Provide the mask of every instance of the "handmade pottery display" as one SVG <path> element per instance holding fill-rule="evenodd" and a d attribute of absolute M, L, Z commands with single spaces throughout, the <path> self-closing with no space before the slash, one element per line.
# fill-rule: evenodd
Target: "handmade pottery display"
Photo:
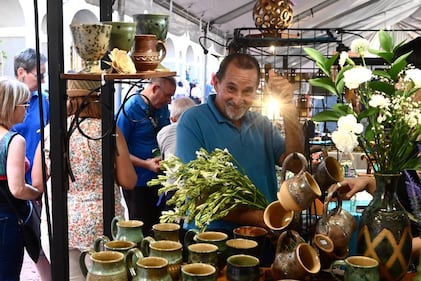
<path fill-rule="evenodd" d="M 124 50 L 128 52 L 132 49 L 134 40 L 136 33 L 136 23 L 132 22 L 125 22 L 117 21 L 119 22 L 107 21 L 103 21 L 102 24 L 108 24 L 112 26 L 111 34 L 110 34 L 108 50 L 111 51 L 115 48 L 117 48 L 120 50 Z"/>
<path fill-rule="evenodd" d="M 155 35 L 136 35 L 133 50 L 131 56 L 136 68 L 138 72 L 155 70 L 160 62 L 165 58 L 166 54 L 166 48 L 163 42 L 159 40 L 157 40 Z M 158 46 L 159 46 L 162 51 L 158 52 Z"/>
<path fill-rule="evenodd" d="M 79 72 L 93 73 L 97 73 L 101 72 L 99 61 L 104 55 L 108 49 L 112 26 L 108 24 L 71 24 L 70 27 L 73 39 L 73 44 L 76 50 L 79 55 L 85 62 L 85 67 Z"/>

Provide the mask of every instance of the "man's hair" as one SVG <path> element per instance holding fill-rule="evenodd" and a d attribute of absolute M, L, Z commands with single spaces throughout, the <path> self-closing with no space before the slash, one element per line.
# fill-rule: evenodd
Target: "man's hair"
<path fill-rule="evenodd" d="M 37 62 L 37 54 L 35 49 L 31 48 L 27 48 L 14 57 L 14 73 L 16 77 L 18 75 L 17 70 L 21 67 L 27 71 L 31 71 L 36 68 Z M 47 60 L 47 58 L 42 54 L 40 54 L 40 64 L 45 64 Z"/>
<path fill-rule="evenodd" d="M 171 117 L 178 118 L 180 117 L 183 112 L 192 107 L 196 105 L 194 101 L 189 97 L 182 97 L 172 101 L 171 106 L 171 112 L 170 110 Z"/>
<path fill-rule="evenodd" d="M 158 85 L 162 85 L 165 81 L 169 82 L 172 87 L 173 85 L 175 89 L 176 85 L 176 81 L 174 77 L 170 76 L 168 77 L 163 77 L 155 78 L 151 79 L 152 84 L 153 83 L 157 83 Z"/>
<path fill-rule="evenodd" d="M 230 64 L 234 64 L 237 67 L 241 69 L 255 69 L 257 77 L 259 78 L 260 74 L 260 67 L 258 62 L 256 58 L 248 54 L 238 53 L 232 53 L 225 57 L 221 63 L 219 69 L 216 74 L 216 78 L 220 81 L 222 81 L 225 75 L 227 69 Z M 257 79 L 257 83 L 259 83 L 259 79 Z"/>

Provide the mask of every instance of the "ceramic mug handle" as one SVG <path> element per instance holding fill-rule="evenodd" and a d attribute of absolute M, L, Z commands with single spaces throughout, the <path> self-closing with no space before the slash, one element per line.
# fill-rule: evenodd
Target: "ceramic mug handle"
<path fill-rule="evenodd" d="M 337 280 L 340 280 L 338 281 L 344 280 L 338 277 L 339 275 L 335 273 L 334 269 L 337 267 L 342 266 L 346 266 L 346 264 L 344 260 L 337 260 L 335 261 L 331 264 L 329 272 L 330 272 L 333 277 Z"/>

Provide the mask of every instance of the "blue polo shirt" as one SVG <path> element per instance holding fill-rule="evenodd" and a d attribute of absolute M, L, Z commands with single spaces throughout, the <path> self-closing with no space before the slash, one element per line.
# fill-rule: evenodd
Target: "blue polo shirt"
<path fill-rule="evenodd" d="M 30 168 L 25 175 L 27 183 L 32 184 L 31 173 L 32 168 L 34 155 L 37 147 L 40 140 L 40 129 L 41 127 L 39 113 L 39 98 L 38 91 L 33 91 L 30 101 L 30 105 L 26 113 L 24 121 L 21 123 L 14 125 L 11 130 L 17 132 L 25 138 L 26 142 L 26 156 L 30 163 Z M 43 116 L 44 120 L 42 126 L 45 127 L 49 122 L 50 119 L 49 110 L 48 94 L 44 93 L 41 94 L 42 100 Z"/>
<path fill-rule="evenodd" d="M 269 202 L 277 200 L 276 194 L 277 190 L 277 180 L 275 166 L 280 157 L 285 150 L 284 140 L 278 129 L 274 127 L 269 119 L 256 112 L 248 111 L 244 117 L 240 128 L 236 127 L 219 112 L 214 103 L 215 95 L 210 95 L 207 103 L 191 108 L 185 112 L 183 114 L 178 122 L 176 137 L 176 155 L 181 158 L 184 163 L 188 162 L 196 158 L 196 152 L 201 148 L 205 148 L 208 152 L 212 152 L 215 148 L 226 149 L 232 154 L 246 174 L 263 194 Z M 226 222 L 219 221 L 212 224 L 209 229 L 215 228 L 224 229 L 230 231 L 234 226 Z"/>
<path fill-rule="evenodd" d="M 121 130 L 127 143 L 130 154 L 143 159 L 153 158 L 153 150 L 158 148 L 157 140 L 156 137 L 159 130 L 170 123 L 168 105 L 158 109 L 150 110 L 149 105 L 143 100 L 139 94 L 136 94 L 131 96 L 123 106 L 125 111 L 121 110 L 117 118 L 117 125 Z M 153 171 L 139 167 L 135 167 L 138 178 L 136 186 L 139 187 L 146 187 L 146 183 L 157 176 Z"/>

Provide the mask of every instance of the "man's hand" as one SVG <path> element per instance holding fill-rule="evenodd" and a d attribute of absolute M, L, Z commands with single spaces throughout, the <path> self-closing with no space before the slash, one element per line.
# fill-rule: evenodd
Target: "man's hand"
<path fill-rule="evenodd" d="M 294 95 L 293 94 L 293 90 L 292 86 L 286 78 L 277 74 L 276 74 L 274 70 L 270 70 L 269 72 L 268 89 L 272 94 L 274 96 L 279 99 L 281 103 L 286 104 L 292 104 L 293 102 Z"/>
<path fill-rule="evenodd" d="M 154 158 L 149 158 L 145 160 L 147 164 L 147 168 L 155 173 L 160 173 L 160 163 L 161 159 L 158 157 Z"/>

